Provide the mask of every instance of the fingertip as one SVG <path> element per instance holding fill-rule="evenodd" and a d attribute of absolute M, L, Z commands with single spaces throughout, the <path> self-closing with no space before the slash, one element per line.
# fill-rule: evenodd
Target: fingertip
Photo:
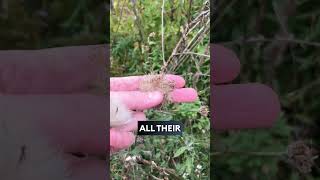
<path fill-rule="evenodd" d="M 129 147 L 134 143 L 135 139 L 135 137 L 133 133 L 131 132 L 127 132 L 116 130 L 118 129 L 111 128 L 110 131 L 110 143 L 111 149 L 125 149 Z"/>
<path fill-rule="evenodd" d="M 165 76 L 166 80 L 173 81 L 175 84 L 175 88 L 180 88 L 184 87 L 186 82 L 185 82 L 184 78 L 178 75 L 175 75 L 169 74 Z"/>
<path fill-rule="evenodd" d="M 236 129 L 267 128 L 271 128 L 279 116 L 281 109 L 280 103 L 277 94 L 269 87 L 265 85 L 254 83 L 249 84 L 241 84 L 225 85 L 217 86 L 214 91 L 212 104 L 215 106 L 212 110 L 214 117 L 212 120 L 213 128 L 216 130 Z"/>
<path fill-rule="evenodd" d="M 213 82 L 218 83 L 222 83 L 229 82 L 236 78 L 238 75 L 240 71 L 240 66 L 241 68 L 240 62 L 236 54 L 231 50 L 220 45 L 212 44 L 210 49 L 211 53 L 211 64 L 212 78 Z"/>
<path fill-rule="evenodd" d="M 262 95 L 263 98 L 264 96 L 265 106 L 269 108 L 265 108 L 267 112 L 266 113 L 267 118 L 271 121 L 269 121 L 269 126 L 271 127 L 279 117 L 281 111 L 281 107 L 278 95 L 276 93 L 272 88 L 268 86 L 263 84 L 253 83 L 252 86 L 256 88 L 256 91 L 260 91 Z"/>
<path fill-rule="evenodd" d="M 176 89 L 170 93 L 170 97 L 171 101 L 179 103 L 182 102 L 193 102 L 197 100 L 198 98 L 198 94 L 196 90 L 192 88 L 183 88 L 181 89 Z"/>

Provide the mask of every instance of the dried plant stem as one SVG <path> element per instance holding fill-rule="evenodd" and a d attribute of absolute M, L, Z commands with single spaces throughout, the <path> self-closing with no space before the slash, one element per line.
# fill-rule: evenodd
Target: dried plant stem
<path fill-rule="evenodd" d="M 204 5 L 199 14 L 192 21 L 187 23 L 182 31 L 182 36 L 166 62 L 162 68 L 161 72 L 166 73 L 174 72 L 184 61 L 190 57 L 190 55 L 196 55 L 204 57 L 209 58 L 209 55 L 201 54 L 192 52 L 193 49 L 202 41 L 205 36 L 209 34 L 210 28 L 210 12 L 209 1 L 205 1 Z M 195 33 L 192 36 L 192 38 L 188 37 L 189 35 Z M 197 32 L 194 33 L 194 32 L 197 28 Z M 190 40 L 187 39 L 189 38 Z"/>
<path fill-rule="evenodd" d="M 165 47 L 164 42 L 165 44 L 164 39 L 164 14 L 165 4 L 165 0 L 162 1 L 162 5 L 161 20 L 161 35 L 162 51 L 163 65 L 166 66 L 167 66 L 167 62 L 165 60 Z"/>
<path fill-rule="evenodd" d="M 263 152 L 241 151 L 229 151 L 229 150 L 218 152 L 214 152 L 211 154 L 212 156 L 233 155 L 257 156 L 266 157 L 272 157 L 281 158 L 289 164 L 295 168 L 299 170 L 300 173 L 305 174 L 311 172 L 313 166 L 315 166 L 315 161 L 318 157 L 314 148 L 309 145 L 309 144 L 302 140 L 298 140 L 289 144 L 286 150 L 287 151 L 279 152 Z"/>
<path fill-rule="evenodd" d="M 119 20 L 117 21 L 121 22 L 123 17 L 123 13 L 125 6 L 125 5 L 127 2 L 127 0 L 125 0 L 124 2 L 123 0 L 122 7 L 120 7 L 120 16 L 118 18 Z M 121 23 L 118 23 L 117 27 L 115 32 L 118 33 L 120 26 Z"/>
<path fill-rule="evenodd" d="M 174 64 L 170 69 L 170 71 L 177 69 L 177 67 L 181 64 L 189 57 L 190 53 L 185 53 L 192 51 L 197 44 L 203 40 L 204 36 L 205 35 L 209 33 L 210 27 L 210 21 L 208 21 L 206 25 L 207 26 L 202 27 L 190 42 L 186 48 L 184 49 L 179 58 L 179 62 Z M 179 53 L 174 53 L 176 54 L 171 55 L 171 57 L 172 57 Z"/>
<path fill-rule="evenodd" d="M 320 85 L 320 79 L 317 79 L 309 83 L 303 87 L 299 89 L 293 91 L 287 94 L 285 97 L 287 99 L 292 103 L 304 96 L 306 95 L 306 93 L 316 86 Z"/>
<path fill-rule="evenodd" d="M 192 52 L 182 52 L 184 53 L 179 53 L 173 54 L 173 56 L 184 55 L 191 55 L 202 56 L 208 58 L 210 58 L 210 56 L 205 54 L 196 53 Z"/>
<path fill-rule="evenodd" d="M 136 161 L 139 165 L 140 164 L 144 165 L 149 166 L 153 169 L 157 170 L 158 172 L 163 173 L 168 176 L 169 175 L 170 175 L 178 179 L 181 179 L 179 175 L 178 175 L 174 169 L 162 167 L 157 165 L 154 161 L 149 161 L 145 159 L 141 158 L 143 157 L 138 156 L 136 159 Z"/>

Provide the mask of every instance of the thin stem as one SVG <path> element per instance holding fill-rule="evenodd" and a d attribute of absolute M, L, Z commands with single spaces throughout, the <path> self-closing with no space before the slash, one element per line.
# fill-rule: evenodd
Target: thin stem
<path fill-rule="evenodd" d="M 210 56 L 205 54 L 203 54 L 192 52 L 182 52 L 184 53 L 179 53 L 173 54 L 173 56 L 184 55 L 186 54 L 189 55 L 204 56 L 202 57 L 210 58 Z"/>
<path fill-rule="evenodd" d="M 136 1 L 135 0 L 131 0 L 133 7 L 132 6 L 134 14 L 136 18 L 135 23 L 138 29 L 140 38 L 139 47 L 140 45 L 140 50 L 142 49 L 141 46 L 141 45 L 143 42 L 145 38 L 144 36 L 143 27 L 140 16 L 139 15 L 137 9 Z"/>
<path fill-rule="evenodd" d="M 164 12 L 165 4 L 165 0 L 163 0 L 162 3 L 162 8 L 161 21 L 161 25 L 162 23 L 161 28 L 161 35 L 162 51 L 163 65 L 166 66 L 165 56 L 165 52 L 164 39 Z"/>
<path fill-rule="evenodd" d="M 139 165 L 140 164 L 151 167 L 151 168 L 168 175 L 170 175 L 176 178 L 177 179 L 181 179 L 177 173 L 174 169 L 158 166 L 154 161 L 151 161 L 144 159 L 140 156 L 138 156 L 137 158 L 136 156 L 136 161 Z"/>
<path fill-rule="evenodd" d="M 120 25 L 121 24 L 123 15 L 124 7 L 127 2 L 126 2 L 128 0 L 126 0 L 124 1 L 123 2 L 122 7 L 120 7 L 120 16 L 118 19 L 118 25 L 115 32 L 117 33 L 119 31 Z M 120 6 L 120 3 L 119 5 Z"/>

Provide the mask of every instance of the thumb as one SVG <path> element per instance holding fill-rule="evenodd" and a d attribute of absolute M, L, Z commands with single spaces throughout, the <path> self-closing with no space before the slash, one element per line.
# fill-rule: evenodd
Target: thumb
<path fill-rule="evenodd" d="M 129 147 L 134 143 L 135 139 L 135 137 L 133 133 L 131 132 L 127 132 L 116 130 L 118 129 L 111 128 L 110 131 L 110 146 L 112 150 L 117 150 L 124 149 Z"/>

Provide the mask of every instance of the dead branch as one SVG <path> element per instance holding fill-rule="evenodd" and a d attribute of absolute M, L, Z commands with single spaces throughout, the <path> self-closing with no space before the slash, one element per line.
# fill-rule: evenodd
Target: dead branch
<path fill-rule="evenodd" d="M 209 55 L 196 53 L 192 52 L 196 46 L 197 45 L 202 42 L 205 36 L 209 34 L 210 28 L 210 8 L 209 1 L 205 1 L 205 2 L 200 12 L 192 21 L 187 23 L 181 31 L 181 37 L 171 54 L 167 61 L 164 64 L 161 71 L 162 73 L 166 73 L 175 71 L 182 63 L 192 55 L 197 55 L 209 57 Z M 195 33 L 191 38 L 191 40 L 189 36 L 193 33 Z"/>

